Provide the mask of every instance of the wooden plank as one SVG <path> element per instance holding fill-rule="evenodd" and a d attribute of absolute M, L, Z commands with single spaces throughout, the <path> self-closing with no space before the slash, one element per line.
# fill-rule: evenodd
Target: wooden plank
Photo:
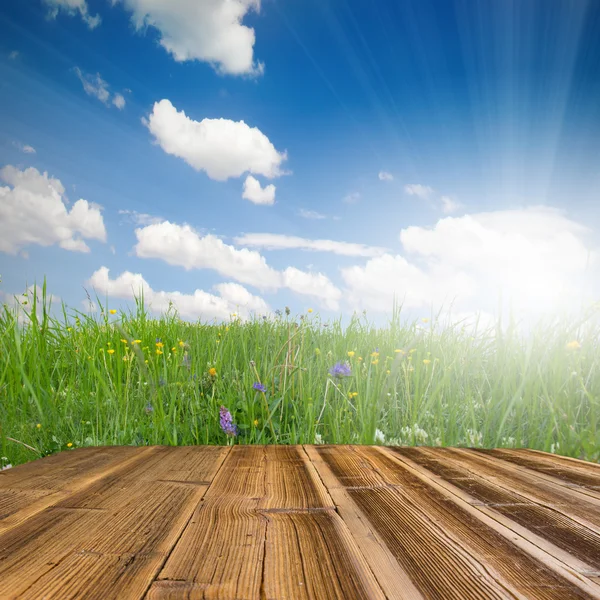
<path fill-rule="evenodd" d="M 143 460 L 129 463 L 119 471 L 112 472 L 83 489 L 29 519 L 23 524 L 0 535 L 0 598 L 9 594 L 25 598 L 142 598 L 166 559 L 227 453 L 228 448 L 210 447 L 153 447 Z M 173 471 L 182 471 L 186 471 L 181 479 L 173 479 Z M 73 581 L 73 573 L 86 573 L 77 582 Z"/>
<path fill-rule="evenodd" d="M 529 469 L 538 473 L 553 477 L 569 485 L 588 490 L 594 492 L 596 496 L 600 497 L 600 471 L 595 464 L 573 459 L 569 464 L 564 464 L 552 454 L 539 452 L 533 455 L 518 450 L 506 449 L 476 449 L 477 452 L 495 457 Z"/>
<path fill-rule="evenodd" d="M 1 501 L 3 508 L 0 512 L 0 534 L 21 524 L 36 514 L 77 492 L 86 488 L 99 479 L 113 473 L 117 473 L 128 465 L 141 460 L 153 449 L 146 447 L 125 447 L 121 453 L 118 447 L 100 447 L 96 448 L 85 448 L 64 452 L 29 463 L 1 472 L 0 485 Z"/>
<path fill-rule="evenodd" d="M 398 448 L 375 448 L 374 450 L 384 455 L 401 467 L 395 474 L 405 480 L 406 473 L 418 479 L 424 487 L 420 496 L 423 510 L 427 510 L 431 501 L 441 509 L 446 503 L 448 513 L 443 511 L 440 519 L 435 517 L 449 536 L 463 538 L 465 544 L 473 546 L 471 550 L 511 580 L 517 579 L 518 588 L 524 594 L 535 591 L 534 598 L 582 597 L 600 598 L 600 587 L 589 576 L 585 576 L 573 569 L 562 560 L 569 555 L 557 549 L 538 536 L 519 526 L 509 519 L 483 505 L 473 506 L 473 498 L 442 478 L 433 476 L 431 472 L 397 452 Z M 386 476 L 394 466 L 385 464 Z M 458 525 L 452 521 L 458 518 Z M 586 566 L 579 562 L 581 569 Z"/>
<path fill-rule="evenodd" d="M 376 530 L 370 524 L 366 515 L 362 513 L 358 505 L 353 501 L 345 487 L 341 486 L 339 481 L 327 464 L 321 457 L 316 447 L 306 445 L 304 448 L 324 484 L 335 503 L 339 514 L 346 524 L 359 548 L 362 552 L 387 598 L 394 598 L 398 600 L 420 600 L 424 597 L 401 566 Z"/>
<path fill-rule="evenodd" d="M 259 599 L 313 598 L 317 599 L 336 598 L 386 598 L 336 510 L 333 502 L 301 447 L 295 446 L 235 446 L 228 457 L 157 579 L 148 592 L 148 599 L 182 598 Z"/>
<path fill-rule="evenodd" d="M 492 462 L 465 449 L 420 448 L 395 448 L 394 452 L 409 459 L 436 475 L 441 477 L 473 498 L 472 504 L 478 506 L 482 504 L 510 519 L 578 559 L 579 563 L 572 563 L 573 568 L 579 567 L 580 572 L 591 571 L 600 571 L 600 534 L 596 528 L 585 520 L 586 507 L 577 507 L 584 518 L 580 522 L 569 516 L 574 499 L 559 495 L 562 490 L 538 491 L 525 474 L 520 478 L 511 471 L 505 472 L 501 461 Z M 587 507 L 593 509 L 599 508 L 592 505 Z"/>
<path fill-rule="evenodd" d="M 592 586 L 589 582 L 584 582 L 585 591 L 547 567 L 539 563 L 482 519 L 476 518 L 474 508 L 461 506 L 458 499 L 443 493 L 428 479 L 404 466 L 402 462 L 376 448 L 356 447 L 348 449 L 333 447 L 317 449 L 336 475 L 355 481 L 348 492 L 384 540 L 398 561 L 425 595 L 438 595 L 442 598 L 527 597 L 534 590 L 538 598 L 559 598 L 567 594 L 583 598 Z"/>

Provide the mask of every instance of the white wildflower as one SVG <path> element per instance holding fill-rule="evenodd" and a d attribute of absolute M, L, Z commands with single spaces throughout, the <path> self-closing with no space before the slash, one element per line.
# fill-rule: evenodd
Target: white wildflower
<path fill-rule="evenodd" d="M 376 428 L 375 437 L 375 442 L 380 444 L 384 444 L 385 442 L 385 436 L 381 430 L 377 429 Z"/>

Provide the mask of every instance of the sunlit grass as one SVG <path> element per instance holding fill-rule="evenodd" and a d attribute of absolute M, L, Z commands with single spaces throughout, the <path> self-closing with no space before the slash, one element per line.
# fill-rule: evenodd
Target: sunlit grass
<path fill-rule="evenodd" d="M 386 327 L 377 328 L 364 317 L 354 317 L 344 329 L 339 321 L 324 324 L 317 313 L 244 321 L 235 316 L 221 325 L 182 322 L 173 311 L 152 320 L 139 299 L 135 313 L 125 314 L 108 305 L 97 319 L 63 307 L 62 319 L 50 318 L 44 287 L 40 305 L 35 293 L 30 295 L 25 324 L 19 322 L 17 311 L 5 306 L 0 319 L 0 466 L 24 462 L 52 452 L 90 445 L 336 443 L 508 447 L 527 447 L 597 461 L 599 457 L 600 390 L 598 330 L 581 328 L 582 321 L 536 329 L 525 341 L 512 328 L 472 332 L 460 326 L 434 327 L 437 321 L 404 323 L 397 309 Z M 220 427 L 219 412 L 221 405 L 230 411 L 239 435 L 227 436 Z M 348 363 L 350 374 L 344 369 L 330 372 L 335 363 Z"/>

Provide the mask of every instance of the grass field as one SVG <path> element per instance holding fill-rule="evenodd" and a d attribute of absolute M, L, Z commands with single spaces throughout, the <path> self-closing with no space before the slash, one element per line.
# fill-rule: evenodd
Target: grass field
<path fill-rule="evenodd" d="M 596 461 L 600 459 L 600 350 L 598 329 L 582 327 L 589 315 L 571 323 L 541 326 L 522 340 L 511 327 L 472 332 L 459 324 L 440 328 L 435 318 L 405 323 L 396 309 L 386 327 L 376 328 L 365 316 L 355 317 L 343 329 L 340 321 L 326 324 L 314 313 L 293 316 L 284 311 L 275 318 L 243 321 L 233 313 L 229 322 L 217 325 L 184 323 L 172 311 L 155 320 L 148 315 L 140 298 L 135 313 L 123 314 L 107 306 L 94 318 L 63 306 L 61 319 L 50 317 L 44 286 L 42 294 L 20 298 L 27 322 L 18 320 L 17 311 L 5 305 L 0 321 L 0 467 L 19 464 L 50 453 L 88 445 L 334 443 L 503 447 L 528 447 Z"/>

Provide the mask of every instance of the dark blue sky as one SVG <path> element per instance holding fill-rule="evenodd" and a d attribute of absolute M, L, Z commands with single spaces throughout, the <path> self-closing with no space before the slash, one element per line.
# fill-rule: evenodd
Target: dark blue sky
<path fill-rule="evenodd" d="M 412 294 L 411 306 L 419 312 L 439 300 L 440 286 L 465 296 L 463 310 L 492 309 L 500 287 L 513 294 L 523 282 L 535 280 L 526 307 L 532 311 L 555 285 L 594 287 L 584 254 L 594 255 L 600 220 L 597 195 L 600 189 L 600 5 L 596 2 L 557 0 L 496 0 L 359 2 L 347 0 L 262 1 L 259 12 L 251 9 L 258 0 L 239 0 L 242 20 L 210 25 L 220 2 L 165 1 L 161 15 L 154 14 L 147 0 L 72 0 L 74 11 L 66 11 L 61 0 L 5 1 L 0 8 L 0 167 L 34 168 L 62 182 L 66 211 L 80 198 L 102 206 L 105 239 L 87 238 L 89 253 L 67 248 L 40 225 L 14 215 L 36 184 L 7 181 L 4 218 L 8 241 L 2 247 L 3 292 L 11 295 L 45 274 L 54 293 L 80 309 L 84 283 L 103 266 L 111 270 L 104 287 L 122 306 L 131 302 L 113 281 L 124 272 L 141 274 L 154 292 L 194 294 L 195 289 L 218 295 L 212 285 L 234 282 L 275 308 L 287 303 L 300 310 L 312 305 L 334 315 L 360 307 L 383 313 L 393 295 Z M 286 160 L 280 165 L 288 174 L 270 176 L 248 167 L 224 180 L 215 179 L 198 163 L 219 153 L 208 145 L 208 158 L 182 157 L 201 142 L 182 133 L 174 122 L 164 123 L 161 139 L 145 124 L 163 98 L 191 120 L 221 119 L 257 128 Z M 169 242 L 181 260 L 161 254 L 167 229 L 152 230 L 152 251 L 141 251 L 134 229 L 148 227 L 151 218 L 171 225 Z M 247 174 L 276 187 L 274 204 L 262 205 L 241 196 Z M 228 62 L 246 52 L 265 66 L 262 74 L 232 73 Z M 528 254 L 522 272 L 513 281 L 509 266 L 518 251 Z M 264 258 L 270 271 L 256 278 L 239 274 Z M 313 251 L 305 248 L 316 240 L 361 245 L 360 249 L 323 244 Z M 219 58 L 207 58 L 198 39 L 213 43 Z M 242 26 L 254 29 L 255 45 L 244 43 Z M 192 248 L 181 231 L 186 223 L 196 232 Z M 66 227 L 58 218 L 46 222 L 48 231 Z M 189 317 L 206 314 L 190 299 Z M 183 61 L 166 41 L 191 54 Z M 270 234 L 270 245 L 260 236 L 239 240 L 243 234 Z M 118 214 L 124 210 L 150 215 L 144 219 Z M 176 138 L 184 150 L 172 152 L 167 146 Z M 120 93 L 126 105 L 117 108 L 111 101 Z M 562 259 L 573 265 L 570 273 L 563 273 Z M 463 253 L 455 251 L 459 240 L 467 240 Z M 92 28 L 89 17 L 98 15 L 102 22 Z M 146 17 L 146 28 L 136 29 L 137 19 Z M 410 244 L 400 234 L 411 227 Z M 235 37 L 234 50 L 221 50 Z M 303 272 L 284 275 L 289 266 Z M 498 275 L 483 283 L 491 270 Z M 45 202 L 42 194 L 29 202 Z"/>

